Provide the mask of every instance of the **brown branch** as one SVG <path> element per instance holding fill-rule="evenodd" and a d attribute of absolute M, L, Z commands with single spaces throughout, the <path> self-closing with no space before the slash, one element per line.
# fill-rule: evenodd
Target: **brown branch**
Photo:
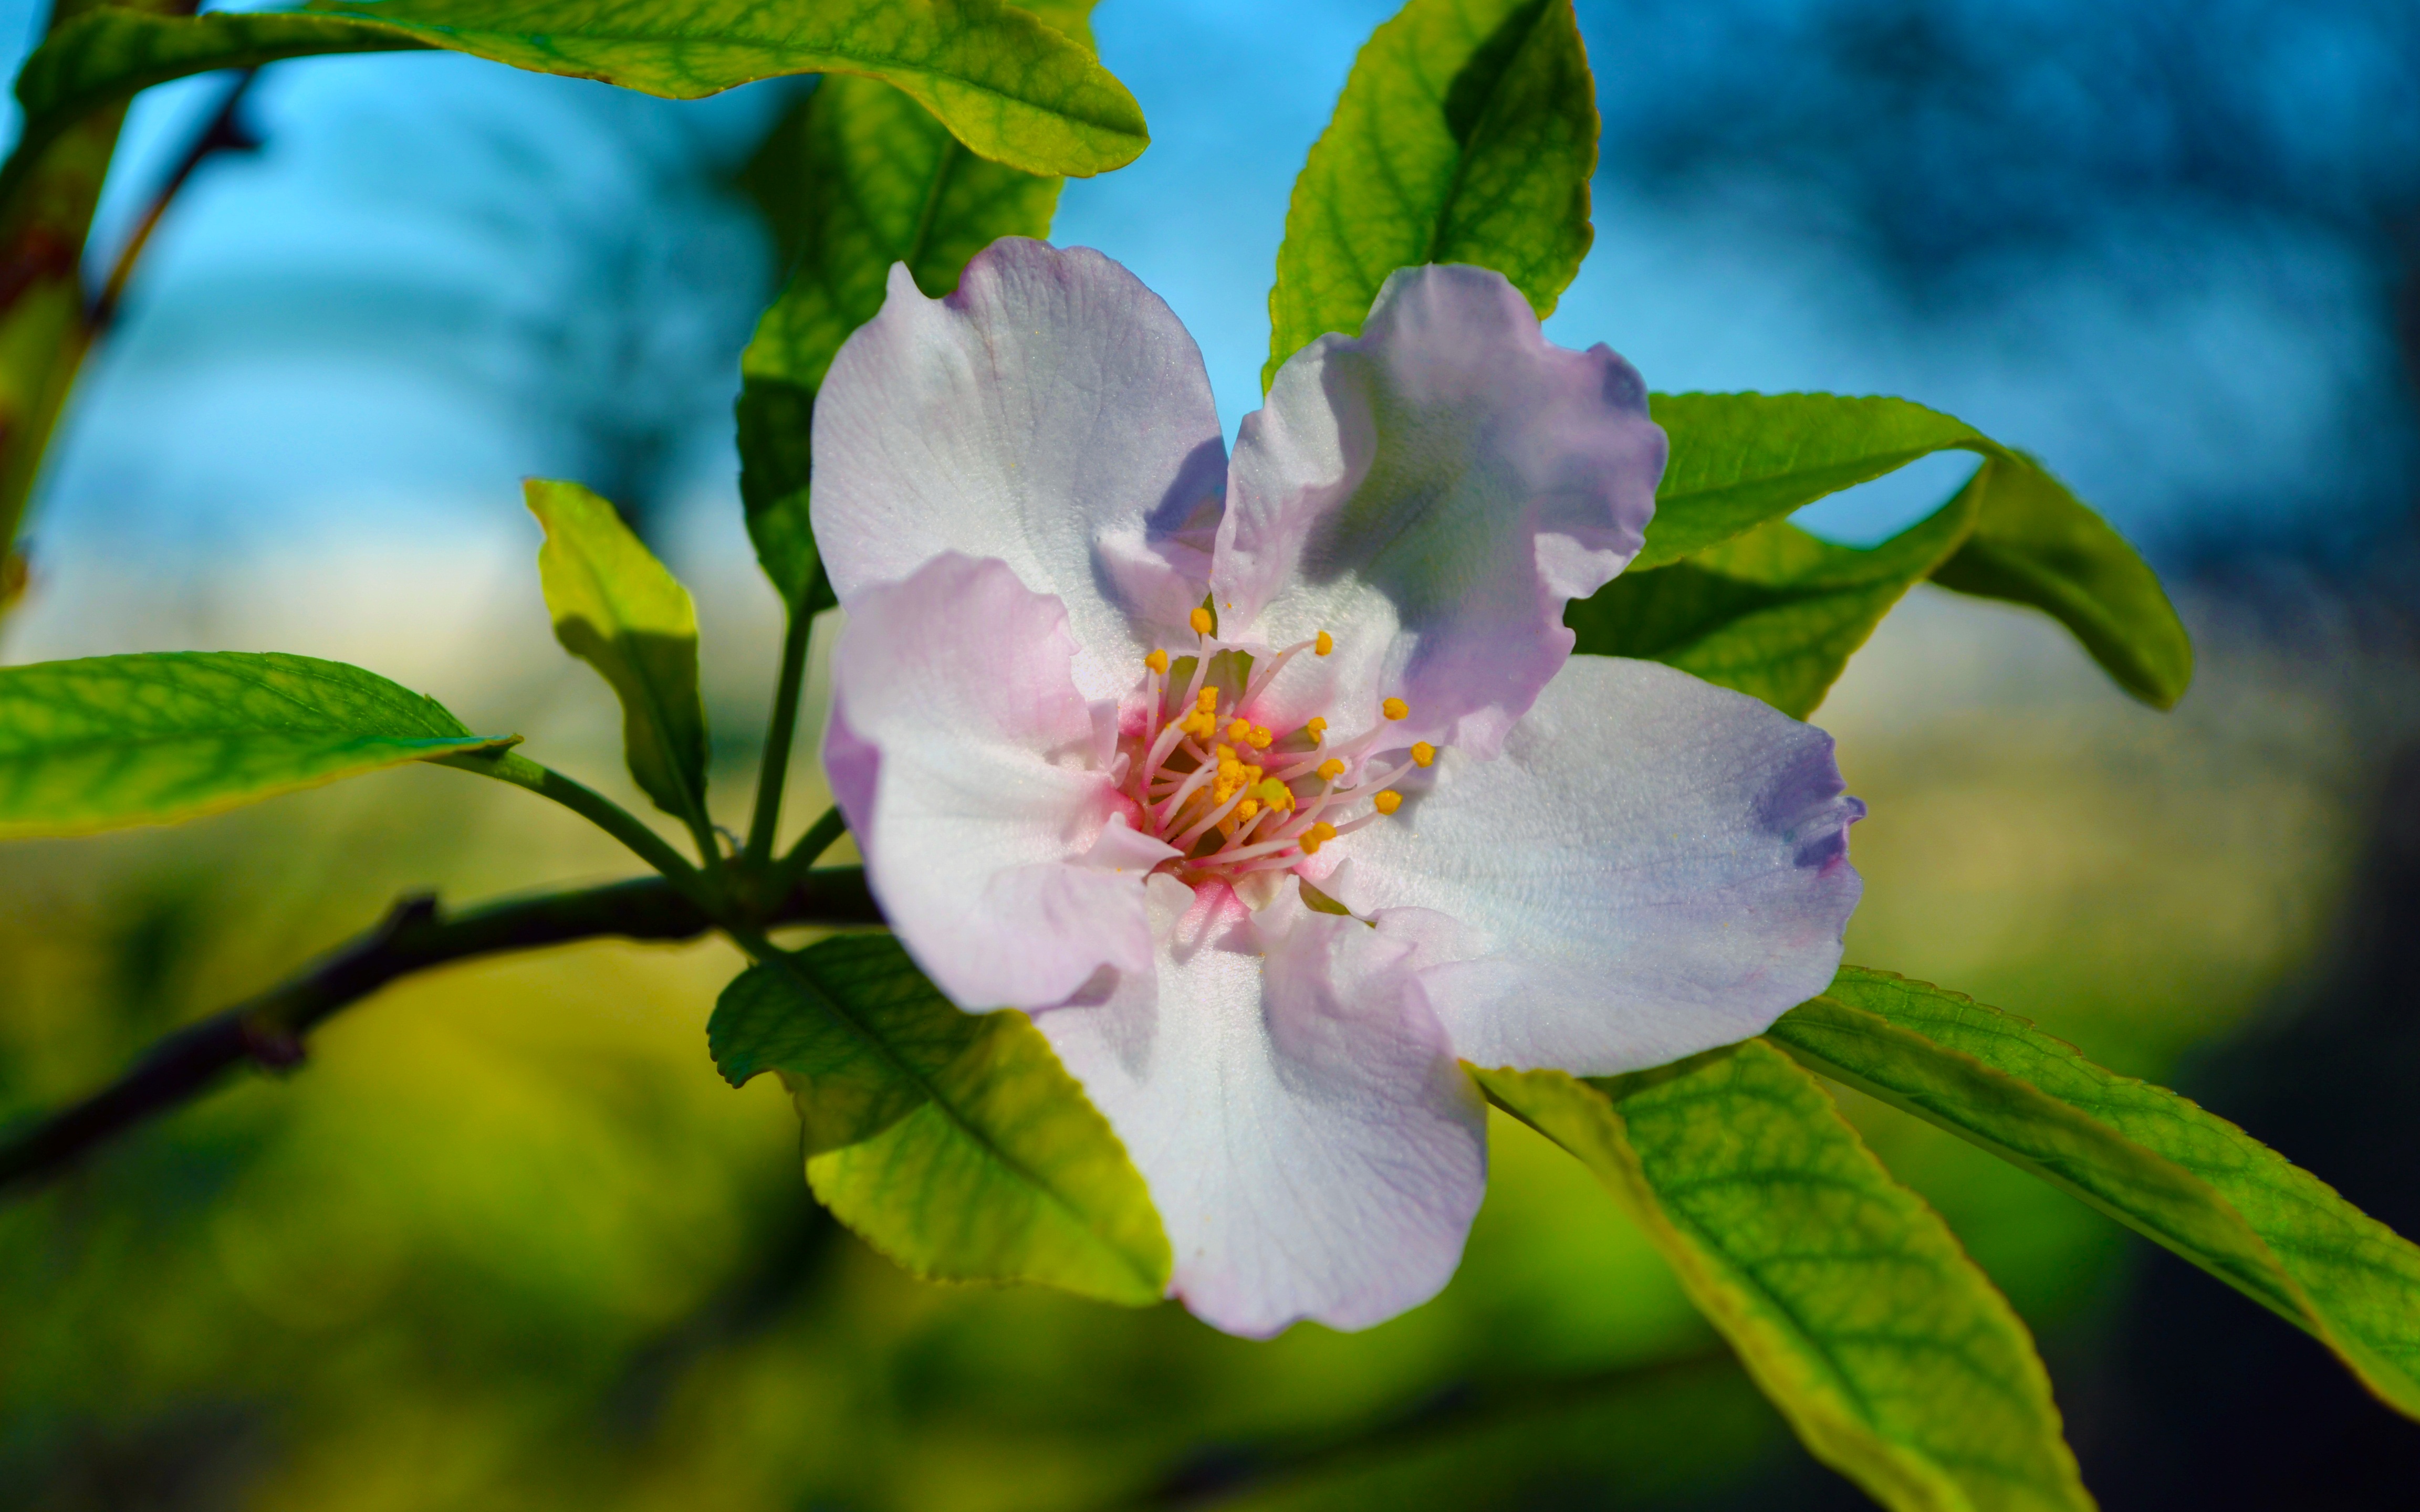
<path fill-rule="evenodd" d="M 490 904 L 448 918 L 431 895 L 402 899 L 382 922 L 276 987 L 163 1038 L 116 1081 L 0 1145 L 0 1196 L 12 1195 L 54 1177 L 111 1138 L 198 1095 L 238 1065 L 288 1068 L 302 1059 L 302 1037 L 331 1015 L 405 975 L 475 957 L 600 937 L 675 942 L 695 938 L 714 926 L 707 915 L 662 878 L 650 877 L 574 892 Z M 767 924 L 871 925 L 882 922 L 860 868 L 836 868 L 807 872 L 765 918 Z"/>
<path fill-rule="evenodd" d="M 1692 1381 L 1713 1378 L 1738 1369 L 1730 1348 L 1719 1341 L 1655 1360 L 1618 1365 L 1580 1374 L 1491 1382 L 1454 1384 L 1364 1426 L 1307 1442 L 1231 1444 L 1182 1465 L 1139 1495 L 1116 1504 L 1121 1512 L 1160 1512 L 1251 1501 L 1268 1490 L 1300 1489 L 1310 1483 L 1497 1427 L 1635 1393 L 1650 1393 Z"/>
<path fill-rule="evenodd" d="M 160 188 L 117 255 L 107 280 L 91 303 L 86 319 L 87 331 L 96 339 L 113 324 L 132 271 L 169 207 L 196 170 L 210 158 L 222 152 L 253 152 L 263 144 L 242 122 L 239 109 L 256 75 L 256 69 L 240 69 L 220 105 Z"/>

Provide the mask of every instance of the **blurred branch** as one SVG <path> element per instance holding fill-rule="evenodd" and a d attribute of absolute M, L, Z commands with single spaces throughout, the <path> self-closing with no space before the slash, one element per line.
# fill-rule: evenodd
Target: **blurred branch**
<path fill-rule="evenodd" d="M 666 878 L 651 877 L 587 889 L 487 905 L 448 918 L 431 894 L 403 898 L 380 924 L 277 986 L 162 1039 L 116 1082 L 0 1145 L 0 1195 L 12 1195 L 59 1174 L 99 1145 L 203 1093 L 227 1071 L 245 1063 L 281 1071 L 302 1060 L 303 1036 L 335 1012 L 409 974 L 479 956 L 607 936 L 653 941 L 689 941 L 717 923 Z M 768 925 L 863 926 L 882 922 L 860 868 L 835 868 L 807 873 L 765 917 Z"/>
<path fill-rule="evenodd" d="M 1280 1446 L 1229 1446 L 1195 1457 L 1135 1499 L 1119 1504 L 1122 1512 L 1217 1506 L 1326 1475 L 1350 1473 L 1354 1466 L 1448 1445 L 1450 1442 L 1549 1413 L 1737 1370 L 1730 1347 L 1717 1343 L 1642 1363 L 1626 1364 L 1577 1375 L 1528 1379 L 1481 1385 L 1466 1382 L 1432 1394 L 1407 1409 L 1340 1436 Z"/>
<path fill-rule="evenodd" d="M 116 315 L 127 285 L 158 224 L 195 171 L 211 157 L 222 152 L 253 152 L 263 144 L 243 123 L 238 111 L 258 71 L 255 69 L 240 69 L 221 103 L 158 191 L 116 259 L 106 282 L 95 297 L 85 320 L 89 338 L 96 339 L 109 329 Z"/>

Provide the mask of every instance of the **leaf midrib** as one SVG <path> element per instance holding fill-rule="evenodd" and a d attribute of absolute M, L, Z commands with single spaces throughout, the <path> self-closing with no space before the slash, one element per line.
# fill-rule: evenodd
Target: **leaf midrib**
<path fill-rule="evenodd" d="M 218 15 L 300 17 L 356 28 L 396 41 L 393 49 L 363 47 L 351 51 L 409 50 L 470 51 L 421 39 L 430 36 L 453 39 L 511 38 L 548 56 L 567 57 L 560 49 L 536 39 L 560 36 L 608 44 L 690 43 L 734 46 L 838 60 L 852 66 L 848 69 L 785 69 L 782 74 L 752 75 L 727 87 L 798 72 L 860 71 L 879 78 L 902 76 L 952 85 L 996 102 L 1003 102 L 1126 141 L 1148 141 L 1147 130 L 1135 130 L 1102 117 L 1048 106 L 945 68 L 910 64 L 843 49 L 820 49 L 737 31 L 703 36 L 674 31 L 644 33 L 585 31 L 574 33 L 518 32 L 489 27 L 450 27 L 438 23 L 374 17 L 349 11 L 302 11 L 287 12 L 213 13 Z M 39 146 L 79 116 L 116 95 L 139 93 L 143 84 L 128 88 L 116 84 L 90 85 L 63 95 L 38 114 L 39 129 L 30 124 L 22 136 Z M 244 50 L 276 54 L 276 59 L 312 55 L 315 51 L 287 52 L 286 44 L 271 41 Z M 208 70 L 182 68 L 152 84 Z M 128 78 L 138 78 L 151 70 L 137 70 Z"/>
<path fill-rule="evenodd" d="M 713 45 L 736 45 L 843 60 L 876 77 L 902 75 L 954 84 L 980 95 L 1127 139 L 1142 139 L 1145 134 L 1102 119 L 1047 106 L 946 68 L 909 63 L 839 48 L 818 48 L 742 32 L 693 35 L 673 30 L 654 32 L 582 31 L 572 33 L 527 33 L 487 27 L 451 27 L 431 22 L 376 18 L 350 11 L 302 11 L 290 14 L 313 15 L 409 32 L 425 31 L 451 38 L 510 38 L 521 39 L 536 50 L 562 55 L 535 38 L 561 36 L 607 43 L 693 42 Z M 848 71 L 827 69 L 791 71 Z"/>
<path fill-rule="evenodd" d="M 916 1088 L 936 1109 L 982 1152 L 1074 1220 L 1079 1231 L 1093 1237 L 1096 1247 L 1111 1254 L 1148 1285 L 1158 1286 L 1161 1280 L 1145 1269 L 1136 1269 L 1123 1249 L 1101 1239 L 1090 1215 L 1000 1146 L 940 1094 L 934 1082 L 900 1057 L 886 1041 L 807 975 L 795 955 L 768 948 L 765 958 L 839 1019 L 897 1073 Z M 952 1011 L 965 1011 L 952 1005 Z"/>

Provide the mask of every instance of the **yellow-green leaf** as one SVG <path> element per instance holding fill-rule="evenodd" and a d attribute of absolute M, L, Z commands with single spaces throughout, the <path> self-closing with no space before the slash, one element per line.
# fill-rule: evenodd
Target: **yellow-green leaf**
<path fill-rule="evenodd" d="M 517 737 L 474 735 L 437 702 L 356 667 L 296 656 L 232 653 L 164 653 L 91 658 L 0 669 L 0 837 L 71 834 L 185 819 L 388 766 L 508 745 Z"/>
<path fill-rule="evenodd" d="M 1569 623 L 1600 630 L 1593 650 L 1690 645 L 1708 667 L 1751 662 L 1792 669 L 1745 687 L 1797 714 L 1827 687 L 1880 615 L 1914 579 L 1891 582 L 1921 557 L 1920 575 L 1961 592 L 2022 603 L 2058 618 L 2122 688 L 2157 707 L 2172 706 L 2191 682 L 2191 642 L 2156 578 L 2131 547 L 2034 459 L 2003 446 L 1958 420 L 1901 399 L 1825 394 L 1652 394 L 1652 410 L 1672 447 L 1640 556 L 1591 603 L 1573 605 Z M 1985 463 L 1942 512 L 1870 553 L 1823 547 L 1780 522 L 1811 501 L 1947 448 L 1976 452 Z M 1653 580 L 1678 562 L 1698 568 L 1691 582 Z M 1725 610 L 1756 620 L 1730 631 Z"/>
<path fill-rule="evenodd" d="M 539 556 L 541 584 L 558 639 L 566 651 L 595 666 L 618 695 L 624 710 L 625 757 L 638 784 L 659 807 L 710 837 L 705 806 L 707 740 L 699 680 L 697 621 L 690 594 L 628 530 L 609 502 L 578 484 L 534 479 L 525 482 L 525 501 L 547 532 Z"/>
<path fill-rule="evenodd" d="M 1145 1185 L 1115 1135 L 1022 1012 L 963 1013 L 925 980 L 892 935 L 830 938 L 797 954 L 769 951 L 726 992 L 708 1031 L 717 1062 L 736 1084 L 763 1070 L 779 1070 L 796 1096 L 807 1133 L 807 1179 L 819 1198 L 864 1240 L 918 1275 L 941 1281 L 1034 1282 L 1116 1303 L 1142 1306 L 1163 1297 L 1173 1262 Z"/>
<path fill-rule="evenodd" d="M 802 604 L 818 563 L 808 514 L 813 399 L 843 341 L 881 308 L 890 267 L 904 262 L 928 297 L 950 293 L 969 258 L 1002 236 L 1046 237 L 1063 180 L 978 157 L 911 97 L 874 78 L 828 79 L 778 126 L 751 169 L 750 184 L 795 270 L 780 296 L 767 311 L 742 360 L 743 387 L 737 409 L 742 495 L 749 530 L 760 562 L 788 604 Z M 1045 17 L 1079 45 L 1089 45 L 1085 4 L 1050 8 Z"/>
<path fill-rule="evenodd" d="M 2172 707 L 2188 688 L 2195 666 L 2190 640 L 2153 572 L 2115 531 L 2030 457 L 2006 452 L 1992 457 L 1979 476 L 1980 506 L 1974 529 L 1962 547 L 1932 574 L 1932 581 L 1961 593 L 2024 604 L 2046 611 L 2065 625 L 2122 687 L 2157 708 Z"/>
<path fill-rule="evenodd" d="M 1398 268 L 1431 263 L 1465 263 L 1498 270 L 1526 295 L 1541 317 L 1550 313 L 1590 246 L 1589 183 L 1596 160 L 1599 127 L 1591 78 L 1570 0 L 1415 0 L 1376 30 L 1357 59 L 1333 115 L 1295 184 L 1270 301 L 1272 341 L 1264 387 L 1287 357 L 1324 332 L 1357 333 L 1384 280 Z"/>
<path fill-rule="evenodd" d="M 890 935 L 830 938 L 792 956 L 783 964 L 753 965 L 725 987 L 708 1025 L 709 1049 L 721 1072 L 736 1088 L 766 1071 L 780 1073 L 800 1114 L 806 1154 L 813 1156 L 874 1137 L 923 1104 L 927 1097 L 924 1078 L 950 1065 L 983 1031 L 984 1019 L 959 1011 L 943 999 Z M 919 1071 L 904 1074 L 898 1062 Z"/>
<path fill-rule="evenodd" d="M 303 12 L 221 12 L 190 19 L 104 6 L 61 28 L 27 61 L 17 88 L 28 119 L 22 141 L 37 148 L 83 116 L 168 79 L 302 55 L 427 47 L 460 52 L 532 70 L 590 78 L 668 98 L 695 99 L 758 79 L 798 73 L 858 74 L 884 79 L 910 94 L 978 153 L 1031 171 L 1088 177 L 1130 162 L 1148 143 L 1143 118 L 1131 95 L 1081 46 L 1023 10 L 994 0 L 319 0 Z"/>
<path fill-rule="evenodd" d="M 2022 1019 L 1927 983 L 1849 966 L 1825 995 L 1782 1017 L 1771 1036 L 1802 1060 L 2033 1170 L 2268 1306 L 2328 1345 L 2383 1401 L 2420 1418 L 2420 1249 L 2350 1205 L 2329 1187 L 2233 1125 L 2164 1088 L 2110 1072 Z"/>
<path fill-rule="evenodd" d="M 1931 1209 L 1889 1176 L 1843 1120 L 1815 1080 L 1773 1046 L 1755 1041 L 1655 1071 L 1589 1084 L 1557 1072 L 1477 1071 L 1491 1098 L 1585 1162 L 1657 1244 L 1688 1291 L 1813 1453 L 1888 1506 L 1909 1512 L 2070 1512 L 2092 1506 L 2062 1437 L 2047 1378 L 2023 1324 Z"/>
<path fill-rule="evenodd" d="M 1766 702 L 1792 717 L 1807 718 L 1889 609 L 1959 547 L 1972 526 L 1977 490 L 1967 488 L 1925 521 L 1872 549 L 1857 549 L 1821 541 L 1784 519 L 1775 519 L 1661 569 L 1624 573 L 1590 598 L 1572 601 L 1565 612 L 1579 652 L 1657 660 Z"/>

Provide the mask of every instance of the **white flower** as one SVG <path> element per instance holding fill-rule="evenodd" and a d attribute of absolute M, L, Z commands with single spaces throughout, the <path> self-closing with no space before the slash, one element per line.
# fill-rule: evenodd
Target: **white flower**
<path fill-rule="evenodd" d="M 1452 1273 L 1484 1186 L 1484 1107 L 1458 1061 L 1603 1074 L 1654 1065 L 1752 1035 L 1830 981 L 1859 887 L 1844 838 L 1863 806 L 1844 795 L 1827 735 L 1658 664 L 1572 656 L 1563 605 L 1604 585 L 1638 551 L 1667 451 L 1636 371 L 1611 351 L 1558 349 L 1499 274 L 1465 267 L 1410 269 L 1388 281 L 1358 340 L 1326 336 L 1287 363 L 1227 462 L 1199 352 L 1163 303 L 1098 254 L 1005 239 L 970 263 L 956 294 L 932 301 L 894 269 L 887 305 L 838 354 L 814 411 L 814 526 L 849 624 L 838 646 L 826 764 L 884 910 L 917 963 L 963 1008 L 1029 1011 L 1118 1132 L 1149 1184 L 1176 1254 L 1171 1292 L 1221 1329 L 1264 1336 L 1306 1317 L 1345 1329 L 1376 1323 L 1433 1296 Z"/>

